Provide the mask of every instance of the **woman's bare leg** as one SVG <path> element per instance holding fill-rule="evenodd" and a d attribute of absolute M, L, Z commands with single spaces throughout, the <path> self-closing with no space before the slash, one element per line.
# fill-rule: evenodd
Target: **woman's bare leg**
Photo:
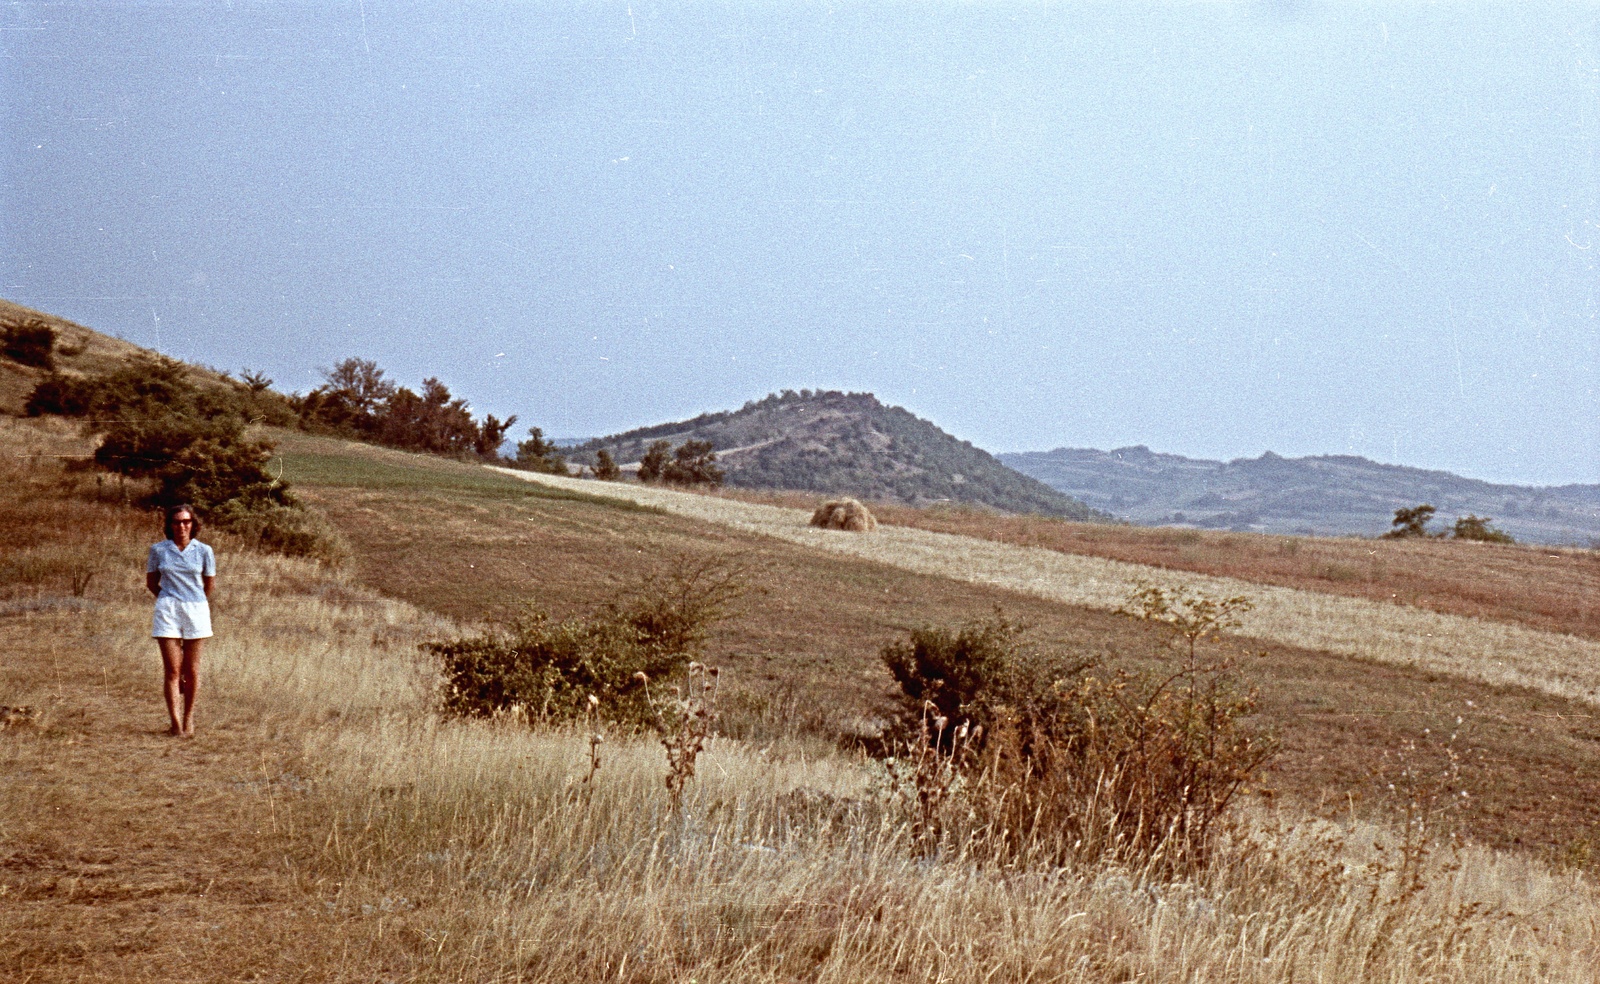
<path fill-rule="evenodd" d="M 182 719 L 182 670 L 184 659 L 184 641 L 176 638 L 158 638 L 157 640 L 163 662 L 164 678 L 164 694 L 170 720 L 170 734 L 177 736 L 183 734 Z"/>
<path fill-rule="evenodd" d="M 183 640 L 180 686 L 182 701 L 181 729 L 183 735 L 192 737 L 194 732 L 193 716 L 198 687 L 198 680 L 200 660 L 204 639 L 199 639 Z"/>

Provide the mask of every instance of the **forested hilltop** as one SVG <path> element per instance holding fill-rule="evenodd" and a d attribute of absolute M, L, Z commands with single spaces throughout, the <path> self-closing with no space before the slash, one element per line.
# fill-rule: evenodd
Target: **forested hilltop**
<path fill-rule="evenodd" d="M 727 484 L 738 487 L 794 490 L 855 495 L 865 499 L 921 505 L 943 502 L 977 505 L 1015 513 L 1032 513 L 1079 520 L 1106 518 L 1081 502 L 1001 464 L 995 457 L 899 407 L 886 406 L 869 393 L 786 390 L 732 411 L 706 414 L 684 421 L 662 424 L 588 441 L 570 452 L 573 461 L 592 465 L 602 450 L 619 462 L 638 462 L 652 442 L 708 441 L 715 450 Z"/>

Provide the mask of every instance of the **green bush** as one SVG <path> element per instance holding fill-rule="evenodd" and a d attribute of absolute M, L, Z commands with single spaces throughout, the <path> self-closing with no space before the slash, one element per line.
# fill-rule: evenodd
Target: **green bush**
<path fill-rule="evenodd" d="M 191 381 L 183 363 L 161 356 L 139 355 L 112 371 L 82 377 L 51 372 L 36 385 L 26 404 L 26 412 L 32 416 L 51 414 L 88 418 L 92 430 L 99 431 L 119 419 L 158 416 L 168 414 L 209 420 L 224 416 L 246 417 L 245 388 L 200 387 Z"/>
<path fill-rule="evenodd" d="M 155 479 L 156 485 L 148 504 L 162 506 L 189 503 L 208 513 L 217 511 L 223 504 L 233 504 L 235 511 L 295 505 L 287 487 L 273 478 L 266 470 L 273 446 L 244 437 L 242 421 L 232 417 L 202 419 L 163 414 L 149 417 L 128 417 L 113 421 L 107 428 L 93 459 L 108 470 L 133 477 Z"/>
<path fill-rule="evenodd" d="M 639 481 L 647 483 L 662 480 L 669 461 L 671 446 L 669 441 L 663 439 L 654 441 L 648 446 L 641 458 L 638 474 Z"/>
<path fill-rule="evenodd" d="M 1022 627 L 996 616 L 951 629 L 921 628 L 883 649 L 881 656 L 903 695 L 900 752 L 910 749 L 910 783 L 920 814 L 914 826 L 921 832 L 958 833 L 1008 863 L 1022 859 L 1059 863 L 1110 858 L 1173 870 L 1203 867 L 1235 796 L 1275 751 L 1275 743 L 1247 725 L 1255 706 L 1255 692 L 1237 682 L 1228 659 L 1211 651 L 1221 630 L 1235 626 L 1248 604 L 1243 598 L 1215 599 L 1145 586 L 1135 593 L 1124 613 L 1167 630 L 1178 660 L 1157 673 L 1097 672 L 1097 661 L 1075 661 L 1025 647 Z"/>
<path fill-rule="evenodd" d="M 699 485 L 720 486 L 725 474 L 715 465 L 716 455 L 711 442 L 702 440 L 688 440 L 678 447 L 673 456 L 661 469 L 660 476 L 665 483 L 686 486 Z"/>
<path fill-rule="evenodd" d="M 21 364 L 51 370 L 55 367 L 54 354 L 56 339 L 56 330 L 43 321 L 36 318 L 31 318 L 20 323 L 8 325 L 0 332 L 0 355 Z"/>
<path fill-rule="evenodd" d="M 537 426 L 529 429 L 529 437 L 516 445 L 515 467 L 536 472 L 566 476 L 570 473 L 566 461 L 555 444 L 545 439 L 542 429 Z"/>
<path fill-rule="evenodd" d="M 295 427 L 298 422 L 298 415 L 289 397 L 271 389 L 274 380 L 259 371 L 247 369 L 241 370 L 239 380 L 234 383 L 240 398 L 241 410 L 251 422 L 281 427 Z"/>
<path fill-rule="evenodd" d="M 591 695 L 598 699 L 601 716 L 634 729 L 652 727 L 658 718 L 649 702 L 647 681 L 679 674 L 700 652 L 710 629 L 729 615 L 729 605 L 745 591 L 742 570 L 725 564 L 715 562 L 680 566 L 668 575 L 645 579 L 617 600 L 584 617 L 555 622 L 536 610 L 506 628 L 474 636 L 424 645 L 425 650 L 440 661 L 445 680 L 441 706 L 448 716 L 485 717 L 519 710 L 536 724 L 552 724 L 579 718 L 589 712 Z"/>
<path fill-rule="evenodd" d="M 1490 525 L 1492 521 L 1491 517 L 1480 517 L 1470 514 L 1456 520 L 1452 532 L 1452 539 L 1508 544 L 1516 542 L 1510 535 Z"/>
<path fill-rule="evenodd" d="M 85 418 L 88 430 L 101 436 L 92 460 L 106 470 L 153 483 L 145 504 L 157 506 L 190 503 L 211 522 L 262 549 L 337 565 L 349 550 L 324 520 L 300 509 L 287 485 L 267 472 L 272 445 L 246 437 L 246 412 L 281 401 L 261 374 L 246 374 L 246 381 L 231 388 L 202 388 L 191 382 L 183 363 L 157 356 L 136 358 L 112 372 L 83 377 L 51 373 L 36 386 L 26 405 L 30 414 L 52 413 Z"/>
<path fill-rule="evenodd" d="M 916 732 L 930 706 L 935 717 L 981 726 L 989 722 L 991 708 L 1013 689 L 1008 680 L 1021 662 L 1018 642 L 1025 629 L 996 613 L 992 618 L 968 622 L 955 629 L 927 626 L 910 630 L 906 639 L 886 644 L 879 656 L 900 689 L 902 738 Z"/>
<path fill-rule="evenodd" d="M 1426 529 L 1437 509 L 1430 504 L 1425 503 L 1411 508 L 1402 508 L 1395 510 L 1391 530 L 1381 535 L 1382 539 L 1403 539 L 1426 538 L 1436 536 Z"/>
<path fill-rule="evenodd" d="M 604 481 L 617 481 L 621 475 L 620 469 L 608 451 L 602 449 L 597 452 L 593 472 L 595 478 Z"/>

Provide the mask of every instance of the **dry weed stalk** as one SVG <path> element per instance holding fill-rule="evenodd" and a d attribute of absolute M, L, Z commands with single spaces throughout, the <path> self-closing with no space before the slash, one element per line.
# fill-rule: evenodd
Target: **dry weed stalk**
<path fill-rule="evenodd" d="M 965 720 L 946 736 L 949 721 L 931 701 L 924 701 L 919 740 L 908 778 L 916 806 L 912 829 L 913 844 L 919 856 L 930 857 L 935 855 L 943 835 L 945 810 L 973 753 L 973 748 L 982 738 L 982 725 L 974 729 Z"/>
<path fill-rule="evenodd" d="M 661 702 L 651 701 L 662 736 L 661 742 L 667 753 L 668 769 L 665 779 L 673 809 L 680 808 L 686 784 L 695 776 L 696 761 L 713 732 L 717 715 L 716 704 L 719 669 L 694 661 L 688 664 L 684 687 L 674 687 L 672 698 Z M 648 688 L 648 679 L 642 672 L 635 676 Z"/>
<path fill-rule="evenodd" d="M 1426 728 L 1421 739 L 1408 739 L 1393 753 L 1386 752 L 1378 778 L 1383 792 L 1401 825 L 1399 842 L 1388 848 L 1381 843 L 1374 843 L 1375 859 L 1367 865 L 1374 900 L 1387 882 L 1393 884 L 1393 893 L 1387 900 L 1399 913 L 1427 887 L 1429 877 L 1441 870 L 1450 875 L 1460 868 L 1459 855 L 1464 845 L 1454 819 L 1469 796 L 1464 783 L 1464 757 L 1457 745 L 1465 719 L 1457 715 L 1454 730 L 1441 742 Z M 1445 862 L 1434 862 L 1441 849 L 1448 853 Z"/>
<path fill-rule="evenodd" d="M 598 696 L 591 694 L 588 698 L 588 709 L 585 715 L 585 729 L 588 734 L 589 770 L 582 781 L 585 788 L 592 788 L 594 778 L 603 766 L 599 748 L 605 741 L 604 735 L 599 729 L 596 717 L 600 704 Z"/>

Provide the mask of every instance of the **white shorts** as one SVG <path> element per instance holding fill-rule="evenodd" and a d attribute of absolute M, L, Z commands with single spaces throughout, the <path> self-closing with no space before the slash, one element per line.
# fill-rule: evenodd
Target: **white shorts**
<path fill-rule="evenodd" d="M 208 601 L 186 602 L 171 598 L 158 598 L 155 604 L 152 632 L 154 638 L 179 638 L 188 640 L 209 638 L 213 635 Z"/>

